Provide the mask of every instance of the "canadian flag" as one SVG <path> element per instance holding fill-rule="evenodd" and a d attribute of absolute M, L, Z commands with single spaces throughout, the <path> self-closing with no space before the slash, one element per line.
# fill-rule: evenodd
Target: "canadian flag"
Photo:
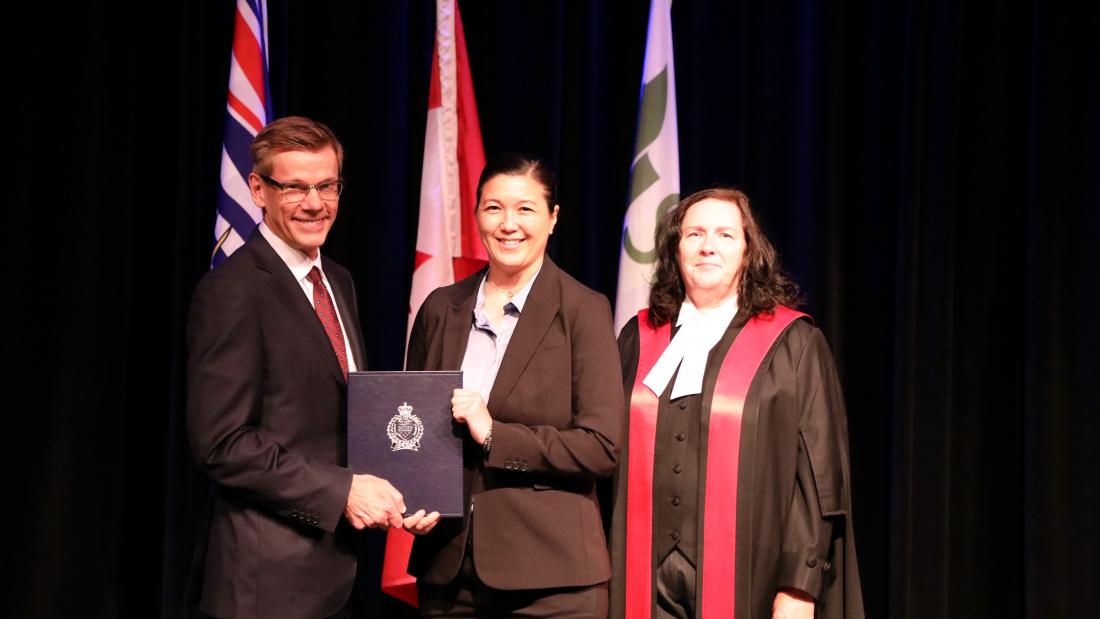
<path fill-rule="evenodd" d="M 487 263 L 487 255 L 478 235 L 475 212 L 477 182 L 485 162 L 474 92 L 461 20 L 456 0 L 436 0 L 436 31 L 426 128 L 415 261 L 412 279 L 407 337 L 421 304 L 434 289 L 450 284 L 479 270 Z M 415 579 L 405 571 L 414 538 L 404 531 L 391 529 L 388 534 L 382 576 L 382 591 L 413 606 L 418 606 Z"/>

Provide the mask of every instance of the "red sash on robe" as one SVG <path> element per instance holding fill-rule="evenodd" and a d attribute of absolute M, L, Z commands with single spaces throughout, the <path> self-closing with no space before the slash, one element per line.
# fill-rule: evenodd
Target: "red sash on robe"
<path fill-rule="evenodd" d="M 734 585 L 736 546 L 736 508 L 741 419 L 744 401 L 753 378 L 763 359 L 781 333 L 793 320 L 808 315 L 777 305 L 773 316 L 757 316 L 749 320 L 734 340 L 722 364 L 711 402 L 707 447 L 702 554 L 702 597 L 700 617 L 734 618 Z M 670 342 L 671 322 L 653 330 L 648 324 L 648 309 L 638 313 L 639 343 L 639 362 L 630 402 L 626 550 L 626 618 L 650 617 L 654 567 L 652 553 L 654 449 L 659 397 L 642 382 Z"/>

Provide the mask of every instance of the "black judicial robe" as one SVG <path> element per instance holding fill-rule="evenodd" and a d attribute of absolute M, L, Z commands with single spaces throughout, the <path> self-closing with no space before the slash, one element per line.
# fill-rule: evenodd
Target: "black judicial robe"
<path fill-rule="evenodd" d="M 852 529 L 847 424 L 843 398 L 833 359 L 822 332 L 805 319 L 798 319 L 782 333 L 763 360 L 752 381 L 743 410 L 739 462 L 737 509 L 736 536 L 735 581 L 736 619 L 770 618 L 773 599 L 781 588 L 795 588 L 815 597 L 815 617 L 833 619 L 861 619 L 864 615 Z M 613 573 L 610 585 L 610 617 L 623 617 L 625 606 L 625 579 L 626 483 L 630 444 L 626 444 L 620 455 L 620 468 L 615 480 L 611 535 Z M 741 328 L 732 325 L 709 355 L 703 384 L 702 427 L 707 428 L 710 405 L 722 361 Z M 619 337 L 624 386 L 628 402 L 635 381 L 640 350 L 637 316 L 626 325 Z M 697 569 L 696 608 L 700 608 L 703 588 L 701 567 L 705 538 L 702 521 L 706 456 L 705 438 L 699 460 Z M 654 568 L 663 557 L 654 557 Z"/>

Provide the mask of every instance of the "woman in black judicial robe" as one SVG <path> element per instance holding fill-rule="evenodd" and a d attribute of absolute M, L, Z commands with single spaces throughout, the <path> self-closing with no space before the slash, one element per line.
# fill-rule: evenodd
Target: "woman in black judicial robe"
<path fill-rule="evenodd" d="M 820 330 L 805 318 L 795 320 L 782 331 L 755 372 L 742 409 L 736 500 L 736 545 L 733 592 L 737 619 L 803 617 L 862 618 L 863 608 L 852 531 L 847 426 L 841 389 L 830 351 Z M 735 304 L 735 315 L 707 353 L 700 394 L 671 398 L 675 375 L 658 399 L 653 472 L 652 582 L 649 617 L 700 617 L 703 586 L 702 553 L 708 531 L 703 530 L 708 421 L 717 378 L 728 350 L 751 317 L 798 304 L 798 287 L 781 273 L 775 251 L 759 229 L 744 193 L 729 189 L 710 189 L 688 196 L 659 222 L 656 234 L 657 265 L 647 318 L 651 327 L 671 323 L 674 338 L 682 307 L 696 311 L 726 302 Z M 616 478 L 612 533 L 611 617 L 626 616 L 626 522 L 634 516 L 627 511 L 627 470 L 631 445 L 625 444 Z M 639 319 L 636 315 L 621 331 L 619 342 L 628 409 L 639 366 Z"/>

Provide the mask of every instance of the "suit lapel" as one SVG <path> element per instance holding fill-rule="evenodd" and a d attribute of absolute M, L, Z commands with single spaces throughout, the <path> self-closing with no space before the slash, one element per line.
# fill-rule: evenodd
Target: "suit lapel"
<path fill-rule="evenodd" d="M 321 363 L 329 368 L 340 385 L 345 383 L 343 372 L 326 333 L 318 318 L 312 305 L 303 293 L 301 286 L 295 279 L 287 266 L 259 232 L 255 232 L 246 247 L 252 247 L 257 267 L 266 273 L 266 280 L 269 286 L 280 299 L 290 315 L 298 322 L 304 338 L 310 342 L 310 347 L 315 350 Z"/>
<path fill-rule="evenodd" d="M 442 342 L 441 369 L 460 369 L 462 364 L 471 328 L 473 311 L 477 296 L 477 291 L 481 281 L 485 274 L 485 268 L 479 273 L 462 281 L 455 288 L 451 297 L 451 301 L 445 321 Z"/>
<path fill-rule="evenodd" d="M 545 257 L 540 273 L 537 275 L 514 331 L 495 379 L 488 403 L 488 408 L 491 415 L 495 416 L 527 366 L 556 316 L 561 304 L 560 272 L 556 266 L 549 258 Z"/>

